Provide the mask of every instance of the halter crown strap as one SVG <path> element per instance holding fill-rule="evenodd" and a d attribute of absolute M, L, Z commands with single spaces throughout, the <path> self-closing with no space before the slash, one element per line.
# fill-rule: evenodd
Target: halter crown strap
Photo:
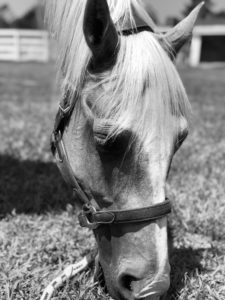
<path fill-rule="evenodd" d="M 121 35 L 127 36 L 130 35 L 139 33 L 145 31 L 153 32 L 151 28 L 147 25 L 145 25 L 135 28 L 124 29 L 120 32 L 121 31 L 117 32 Z"/>

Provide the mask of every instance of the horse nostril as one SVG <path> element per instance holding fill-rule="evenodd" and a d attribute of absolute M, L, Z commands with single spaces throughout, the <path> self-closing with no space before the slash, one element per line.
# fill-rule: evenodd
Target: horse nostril
<path fill-rule="evenodd" d="M 127 291 L 132 292 L 133 290 L 132 284 L 133 282 L 139 280 L 133 276 L 127 274 L 123 274 L 122 276 L 121 274 L 119 281 L 121 288 L 126 290 Z"/>

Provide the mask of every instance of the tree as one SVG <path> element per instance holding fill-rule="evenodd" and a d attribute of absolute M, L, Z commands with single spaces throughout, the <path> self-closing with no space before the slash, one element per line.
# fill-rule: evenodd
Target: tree
<path fill-rule="evenodd" d="M 205 3 L 200 13 L 199 19 L 205 19 L 208 15 L 212 15 L 213 14 L 212 10 L 213 6 L 213 1 L 211 0 L 204 0 Z M 191 2 L 185 9 L 183 13 L 185 17 L 186 16 L 198 5 L 198 4 L 202 2 L 202 0 L 191 0 Z"/>
<path fill-rule="evenodd" d="M 11 27 L 23 29 L 41 29 L 43 28 L 44 12 L 43 7 L 39 6 L 36 6 L 32 8 L 32 9 L 25 13 L 25 15 L 18 19 L 14 21 L 11 25 Z"/>

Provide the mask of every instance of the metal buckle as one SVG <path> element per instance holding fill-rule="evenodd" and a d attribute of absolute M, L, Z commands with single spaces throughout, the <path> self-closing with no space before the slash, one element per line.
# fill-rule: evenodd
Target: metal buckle
<path fill-rule="evenodd" d="M 98 211 L 90 204 L 85 204 L 83 207 L 83 209 L 79 216 L 78 216 L 81 227 L 86 227 L 93 230 L 93 229 L 97 229 L 99 226 L 104 225 L 109 225 L 115 222 L 115 214 L 114 216 L 113 212 L 107 211 Z M 97 215 L 99 219 L 99 221 L 96 221 Z M 108 221 L 107 219 L 108 217 Z"/>
<path fill-rule="evenodd" d="M 96 210 L 93 206 L 89 204 L 85 204 L 82 211 L 79 215 L 78 217 L 81 227 L 85 227 L 90 229 L 92 230 L 97 229 L 100 225 L 99 223 L 95 222 L 91 222 L 89 218 L 93 217 L 96 212 Z"/>
<path fill-rule="evenodd" d="M 65 108 L 62 107 L 60 103 L 59 102 L 59 107 L 60 111 L 64 114 L 62 115 L 65 115 L 70 111 L 71 107 L 71 105 L 70 105 Z"/>

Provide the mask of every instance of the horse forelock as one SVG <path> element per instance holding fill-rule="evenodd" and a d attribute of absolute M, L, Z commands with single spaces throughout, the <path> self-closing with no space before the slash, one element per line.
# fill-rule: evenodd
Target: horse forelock
<path fill-rule="evenodd" d="M 121 36 L 120 49 L 118 54 L 117 61 L 112 70 L 106 72 L 87 79 L 87 67 L 91 57 L 91 53 L 85 41 L 83 30 L 83 20 L 86 1 L 82 0 L 47 0 L 47 7 L 48 18 L 53 34 L 57 37 L 59 48 L 59 58 L 58 65 L 59 71 L 63 73 L 64 81 L 62 84 L 70 85 L 73 90 L 85 97 L 92 94 L 98 95 L 94 100 L 92 96 L 93 105 L 98 109 L 101 118 L 109 119 L 113 125 L 109 134 L 114 135 L 118 135 L 122 129 L 129 127 L 143 140 L 149 137 L 149 132 L 158 125 L 157 129 L 168 127 L 171 115 L 188 117 L 190 109 L 188 99 L 185 90 L 178 74 L 172 62 L 152 33 L 148 32 L 144 32 L 128 36 Z M 143 16 L 145 23 L 151 26 L 151 18 L 148 17 L 140 3 L 140 0 L 108 0 L 112 18 L 117 27 L 118 31 L 122 30 L 124 24 L 128 19 L 130 24 L 135 24 L 133 12 L 135 10 L 139 16 Z"/>
<path fill-rule="evenodd" d="M 171 118 L 183 116 L 188 119 L 190 112 L 189 102 L 183 85 L 176 69 L 174 65 L 153 34 L 149 32 L 143 32 L 135 35 L 125 36 L 121 37 L 121 46 L 118 54 L 117 61 L 113 69 L 101 75 L 101 77 L 92 75 L 88 81 L 83 91 L 84 99 L 88 99 L 91 103 L 93 110 L 98 112 L 97 117 L 101 119 L 110 120 L 111 128 L 109 135 L 117 135 L 125 129 L 129 129 L 143 141 L 156 134 L 167 134 L 166 130 L 170 130 Z"/>

